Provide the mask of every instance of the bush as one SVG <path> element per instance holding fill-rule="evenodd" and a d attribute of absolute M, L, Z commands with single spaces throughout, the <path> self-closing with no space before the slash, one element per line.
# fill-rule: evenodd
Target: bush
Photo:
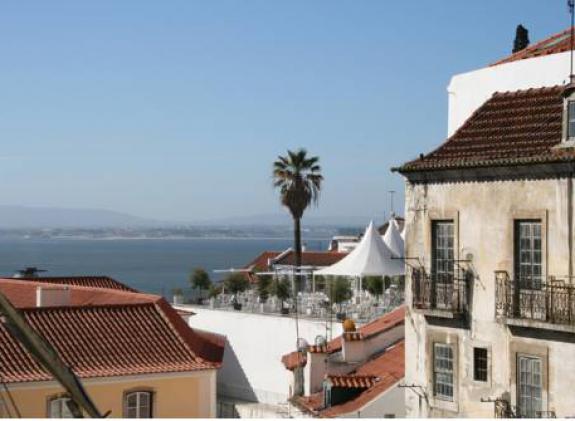
<path fill-rule="evenodd" d="M 364 278 L 362 284 L 362 288 L 368 291 L 372 296 L 379 297 L 382 295 L 385 289 L 384 278 L 380 276 L 369 276 Z"/>
<path fill-rule="evenodd" d="M 343 277 L 337 277 L 331 280 L 328 284 L 328 288 L 329 294 L 330 299 L 333 303 L 340 304 L 351 299 L 353 294 L 349 280 Z"/>
<path fill-rule="evenodd" d="M 227 293 L 237 294 L 246 290 L 249 286 L 249 282 L 247 278 L 243 274 L 239 273 L 232 273 L 226 277 L 224 281 L 224 287 Z"/>

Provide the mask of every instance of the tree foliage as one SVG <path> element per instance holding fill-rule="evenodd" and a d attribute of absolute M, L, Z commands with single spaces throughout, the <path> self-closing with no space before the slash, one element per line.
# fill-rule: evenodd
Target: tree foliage
<path fill-rule="evenodd" d="M 257 288 L 258 296 L 261 302 L 266 302 L 269 296 L 272 283 L 272 277 L 269 275 L 261 275 L 257 277 Z"/>
<path fill-rule="evenodd" d="M 239 273 L 232 273 L 226 277 L 224 281 L 224 287 L 227 293 L 237 294 L 246 290 L 249 286 L 249 282 L 247 278 L 243 274 Z"/>
<path fill-rule="evenodd" d="M 190 276 L 190 281 L 193 287 L 202 290 L 209 290 L 211 286 L 211 280 L 208 274 L 203 268 L 199 267 L 195 268 Z"/>
<path fill-rule="evenodd" d="M 336 277 L 329 282 L 328 283 L 328 290 L 330 299 L 333 303 L 340 304 L 351 299 L 353 294 L 353 292 L 349 280 L 344 277 Z"/>
<path fill-rule="evenodd" d="M 271 284 L 270 293 L 276 297 L 283 302 L 288 299 L 291 295 L 291 287 L 290 282 L 286 279 L 277 279 Z"/>
<path fill-rule="evenodd" d="M 362 287 L 366 290 L 372 295 L 376 297 L 380 297 L 386 289 L 390 287 L 391 283 L 391 278 L 388 276 L 368 276 L 363 279 Z"/>
<path fill-rule="evenodd" d="M 294 235 L 295 263 L 296 267 L 300 267 L 302 260 L 301 231 L 301 219 L 306 208 L 313 203 L 317 203 L 323 179 L 319 162 L 319 157 L 308 157 L 306 149 L 300 149 L 296 151 L 287 150 L 287 156 L 278 156 L 277 160 L 273 163 L 273 179 L 274 187 L 278 189 L 280 193 L 280 201 L 290 212 L 294 222 Z M 296 277 L 296 285 L 299 291 L 301 278 L 298 274 Z"/>

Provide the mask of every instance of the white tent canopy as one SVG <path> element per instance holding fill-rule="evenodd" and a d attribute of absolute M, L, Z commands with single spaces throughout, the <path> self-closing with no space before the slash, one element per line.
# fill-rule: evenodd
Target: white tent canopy
<path fill-rule="evenodd" d="M 341 276 L 359 277 L 372 276 L 395 276 L 404 274 L 404 261 L 394 258 L 393 253 L 383 240 L 371 222 L 367 228 L 363 237 L 354 250 L 341 260 L 333 265 L 314 272 L 314 275 Z"/>
<path fill-rule="evenodd" d="M 400 232 L 398 224 L 395 218 L 391 218 L 388 224 L 388 227 L 383 237 L 384 244 L 391 250 L 395 257 L 404 257 L 404 240 Z"/>

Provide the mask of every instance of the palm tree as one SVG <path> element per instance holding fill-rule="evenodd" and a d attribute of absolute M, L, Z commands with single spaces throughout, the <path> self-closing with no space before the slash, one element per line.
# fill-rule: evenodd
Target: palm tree
<path fill-rule="evenodd" d="M 301 265 L 302 256 L 301 235 L 301 219 L 306 208 L 308 208 L 312 202 L 317 204 L 323 178 L 321 174 L 321 168 L 319 164 L 319 157 L 308 157 L 306 150 L 302 148 L 294 152 L 288 150 L 286 156 L 279 156 L 273 165 L 273 175 L 274 187 L 278 188 L 280 192 L 281 204 L 288 208 L 292 216 L 294 223 L 295 264 L 298 269 Z M 299 283 L 300 276 L 295 276 Z"/>

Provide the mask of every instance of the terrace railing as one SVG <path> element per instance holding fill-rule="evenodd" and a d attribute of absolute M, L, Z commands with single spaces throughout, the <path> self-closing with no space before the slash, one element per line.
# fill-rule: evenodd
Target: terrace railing
<path fill-rule="evenodd" d="M 575 286 L 569 280 L 552 277 L 543 280 L 539 279 L 512 279 L 506 271 L 495 271 L 496 287 L 496 314 L 499 318 L 510 319 L 519 319 L 561 325 L 575 326 Z"/>
<path fill-rule="evenodd" d="M 423 268 L 416 268 L 412 270 L 411 278 L 412 286 L 413 308 L 423 310 L 437 310 L 440 312 L 447 312 L 451 315 L 463 314 L 468 310 L 469 300 L 469 283 L 465 271 L 461 269 L 457 269 L 454 274 L 427 274 Z"/>

